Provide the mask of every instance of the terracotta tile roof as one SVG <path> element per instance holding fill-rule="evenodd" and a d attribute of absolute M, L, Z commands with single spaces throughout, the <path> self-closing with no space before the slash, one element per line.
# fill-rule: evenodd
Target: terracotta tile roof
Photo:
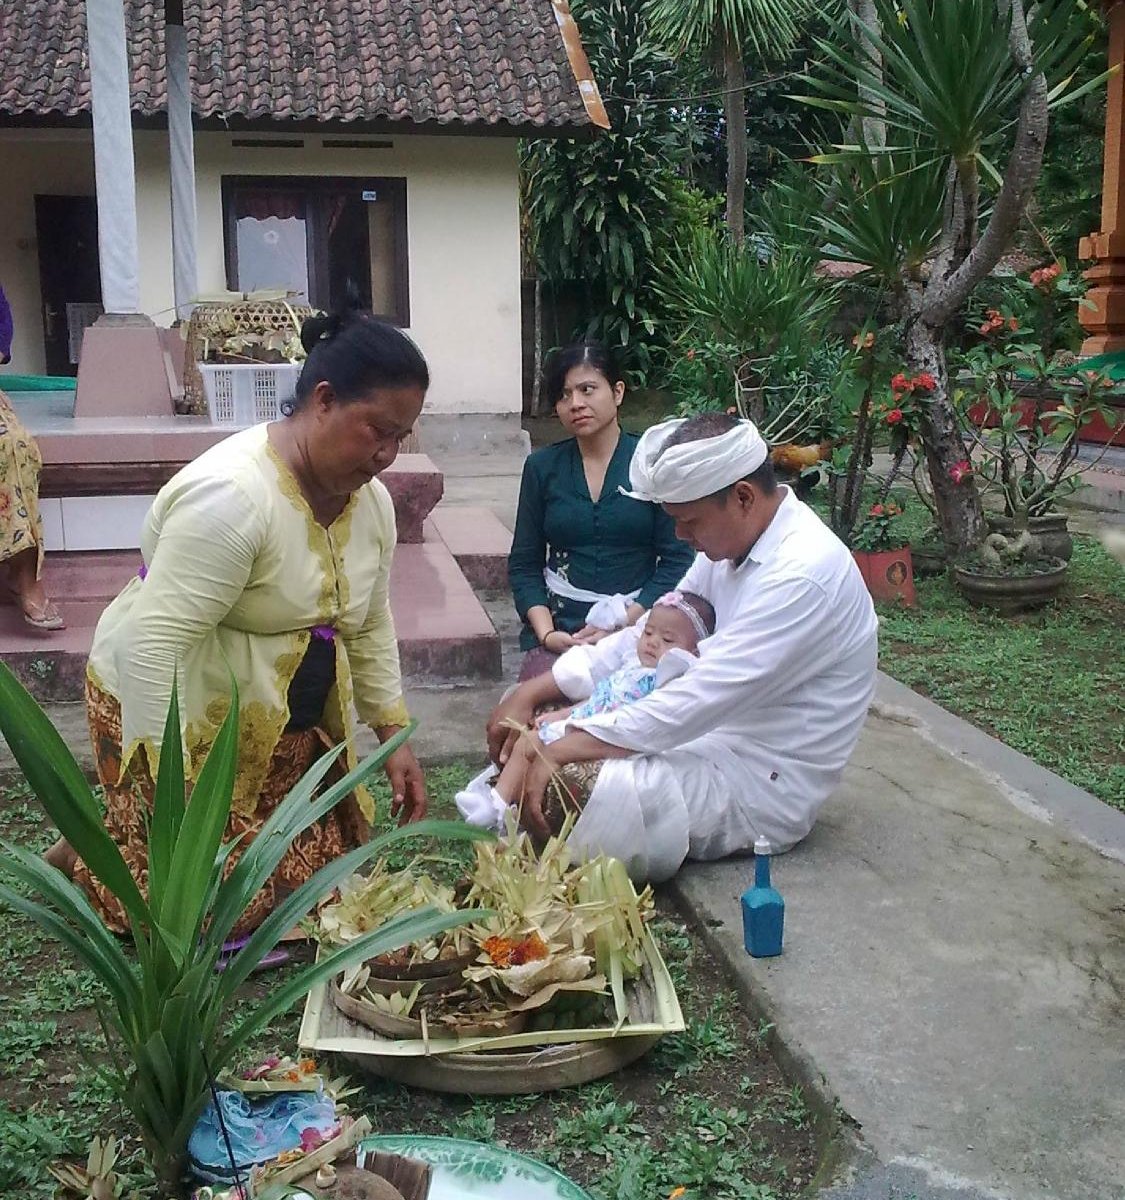
<path fill-rule="evenodd" d="M 563 37 L 569 16 L 563 0 L 184 0 L 185 23 L 190 51 L 195 110 L 199 118 L 334 122 L 402 122 L 556 127 L 591 124 L 584 93 L 598 105 L 596 87 L 575 81 L 589 72 L 577 37 Z M 90 110 L 90 86 L 85 41 L 85 4 L 77 0 L 0 0 L 0 114 L 74 118 Z M 124 0 L 135 112 L 150 117 L 164 110 L 163 6 L 160 0 Z"/>

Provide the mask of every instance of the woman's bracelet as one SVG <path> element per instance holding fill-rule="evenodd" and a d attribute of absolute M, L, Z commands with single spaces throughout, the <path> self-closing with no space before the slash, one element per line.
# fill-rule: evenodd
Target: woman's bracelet
<path fill-rule="evenodd" d="M 560 632 L 557 628 L 552 628 L 546 632 L 540 640 L 541 647 L 545 649 L 549 649 L 547 643 L 550 636 L 555 633 Z"/>

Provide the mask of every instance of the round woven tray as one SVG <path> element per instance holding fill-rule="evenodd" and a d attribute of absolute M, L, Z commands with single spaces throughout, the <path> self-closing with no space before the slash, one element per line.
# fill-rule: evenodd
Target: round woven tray
<path fill-rule="evenodd" d="M 469 1095 L 501 1095 L 536 1094 L 574 1086 L 610 1075 L 642 1057 L 660 1040 L 660 1035 L 637 1035 L 587 1042 L 535 1047 L 527 1050 L 470 1052 L 411 1057 L 340 1054 L 355 1069 L 380 1078 L 438 1092 Z"/>
<path fill-rule="evenodd" d="M 345 1015 L 385 1037 L 397 1039 L 421 1039 L 424 1035 L 421 1019 L 390 1014 L 366 1000 L 345 994 L 334 979 L 330 988 L 330 996 L 333 1002 Z M 506 1015 L 503 1019 L 476 1024 L 465 1023 L 457 1027 L 456 1034 L 462 1037 L 505 1036 L 522 1032 L 530 1019 L 527 1013 L 512 1012 Z M 447 1026 L 435 1024 L 430 1026 L 430 1036 L 448 1037 L 451 1031 Z"/>

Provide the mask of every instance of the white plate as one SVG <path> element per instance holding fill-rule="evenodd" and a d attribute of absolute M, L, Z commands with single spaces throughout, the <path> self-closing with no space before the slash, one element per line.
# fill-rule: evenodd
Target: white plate
<path fill-rule="evenodd" d="M 426 1162 L 434 1169 L 428 1200 L 584 1200 L 590 1200 L 588 1193 L 550 1167 L 515 1152 L 471 1141 L 437 1136 L 405 1135 L 384 1135 L 363 1139 L 360 1148 L 396 1154 Z"/>

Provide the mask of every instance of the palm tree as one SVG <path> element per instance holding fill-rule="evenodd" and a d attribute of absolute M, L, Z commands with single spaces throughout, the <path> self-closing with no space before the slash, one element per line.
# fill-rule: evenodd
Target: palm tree
<path fill-rule="evenodd" d="M 746 77 L 744 57 L 749 48 L 762 57 L 781 55 L 797 41 L 801 20 L 815 9 L 812 0 L 649 0 L 648 9 L 654 32 L 680 52 L 695 48 L 721 67 L 728 164 L 727 171 L 726 223 L 735 242 L 743 241 L 747 158 L 745 107 Z"/>

